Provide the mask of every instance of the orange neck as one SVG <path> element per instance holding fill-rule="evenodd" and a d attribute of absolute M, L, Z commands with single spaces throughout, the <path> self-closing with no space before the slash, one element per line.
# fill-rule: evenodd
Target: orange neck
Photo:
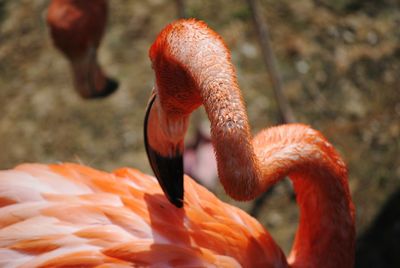
<path fill-rule="evenodd" d="M 300 208 L 300 219 L 298 228 L 289 260 L 293 267 L 354 267 L 355 242 L 354 213 L 354 208 L 349 195 L 347 187 L 343 187 L 339 177 L 336 177 L 332 172 L 321 167 L 313 170 L 305 171 L 301 174 L 296 174 L 290 175 L 292 179 L 297 197 L 297 202 Z"/>
<path fill-rule="evenodd" d="M 354 226 L 354 208 L 348 186 L 347 170 L 343 162 L 333 148 L 319 132 L 301 124 L 291 124 L 267 129 L 259 133 L 253 140 L 256 155 L 263 170 L 263 174 L 260 184 L 267 187 L 287 176 L 291 178 L 295 190 L 300 211 L 300 220 L 293 247 L 289 260 L 293 267 L 353 267 L 355 231 Z"/>
<path fill-rule="evenodd" d="M 200 89 L 206 111 L 211 122 L 211 128 L 213 143 L 217 155 L 219 177 L 226 192 L 232 197 L 238 200 L 249 200 L 254 199 L 272 185 L 287 176 L 291 177 L 297 197 L 297 202 L 300 209 L 300 221 L 298 230 L 289 260 L 292 267 L 353 267 L 355 230 L 354 225 L 354 210 L 349 191 L 346 167 L 333 148 L 320 133 L 304 125 L 285 125 L 265 130 L 256 136 L 252 142 L 244 106 L 235 80 L 222 82 L 217 79 L 210 84 L 214 86 Z"/>

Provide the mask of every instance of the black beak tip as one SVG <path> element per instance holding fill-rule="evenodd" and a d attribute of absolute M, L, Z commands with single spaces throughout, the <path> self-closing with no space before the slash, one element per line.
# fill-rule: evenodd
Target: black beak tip
<path fill-rule="evenodd" d="M 147 147 L 147 151 L 150 163 L 154 173 L 164 193 L 170 202 L 174 205 L 179 208 L 183 207 L 184 192 L 183 181 L 183 162 L 182 155 L 177 154 L 176 156 L 172 157 L 164 157 L 160 155 L 150 147 Z"/>
<path fill-rule="evenodd" d="M 95 91 L 97 90 L 92 91 L 90 95 L 88 96 L 83 96 L 84 98 L 89 99 L 100 99 L 105 98 L 109 96 L 115 92 L 118 88 L 119 86 L 119 82 L 116 80 L 111 78 L 107 78 L 106 83 L 102 90 L 100 91 Z"/>
<path fill-rule="evenodd" d="M 174 199 L 169 199 L 170 202 L 178 208 L 182 208 L 183 206 L 183 200 L 181 199 L 176 198 Z"/>
<path fill-rule="evenodd" d="M 148 131 L 147 129 L 150 111 L 155 99 L 155 94 L 149 103 L 146 113 L 144 123 L 144 141 L 147 155 L 152 169 L 165 195 L 172 204 L 179 208 L 183 207 L 184 194 L 183 173 L 183 160 L 182 153 L 178 151 L 172 156 L 163 156 L 161 155 L 149 145 L 148 138 Z"/>
<path fill-rule="evenodd" d="M 110 95 L 115 92 L 118 88 L 119 86 L 119 82 L 116 80 L 111 78 L 107 78 L 106 85 L 102 91 L 103 92 L 99 93 L 98 97 L 106 97 Z"/>

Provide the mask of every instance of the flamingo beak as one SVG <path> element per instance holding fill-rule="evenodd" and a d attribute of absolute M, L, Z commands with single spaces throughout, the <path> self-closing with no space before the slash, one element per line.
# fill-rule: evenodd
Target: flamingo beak
<path fill-rule="evenodd" d="M 119 86 L 119 82 L 116 80 L 112 78 L 106 77 L 106 80 L 105 85 L 100 91 L 96 91 L 92 90 L 91 98 L 104 98 L 110 95 L 115 92 L 118 88 Z"/>
<path fill-rule="evenodd" d="M 183 161 L 182 152 L 178 149 L 173 150 L 174 152 L 172 156 L 164 156 L 159 153 L 156 148 L 153 148 L 150 144 L 152 139 L 156 138 L 151 135 L 152 126 L 151 117 L 150 115 L 154 106 L 154 102 L 156 98 L 156 94 L 153 94 L 147 108 L 144 123 L 144 139 L 146 151 L 152 169 L 165 195 L 172 204 L 179 208 L 183 207 L 183 195 L 184 191 L 183 184 Z"/>

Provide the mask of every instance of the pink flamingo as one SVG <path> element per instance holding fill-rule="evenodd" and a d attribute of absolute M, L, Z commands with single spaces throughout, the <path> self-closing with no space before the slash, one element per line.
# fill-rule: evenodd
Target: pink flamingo
<path fill-rule="evenodd" d="M 181 20 L 166 27 L 160 34 L 150 50 L 150 56 L 155 73 L 156 81 L 147 111 L 145 123 L 145 140 L 147 151 L 152 168 L 167 198 L 177 207 L 183 207 L 183 170 L 182 163 L 183 141 L 191 112 L 203 104 L 211 123 L 211 131 L 213 144 L 216 154 L 219 178 L 226 192 L 236 200 L 252 200 L 288 174 L 291 178 L 295 189 L 300 210 L 300 221 L 293 248 L 288 261 L 292 267 L 352 267 L 354 259 L 354 209 L 348 188 L 346 167 L 333 148 L 320 133 L 306 126 L 298 124 L 288 124 L 262 131 L 252 140 L 244 105 L 228 50 L 220 37 L 203 23 L 193 20 Z"/>
<path fill-rule="evenodd" d="M 51 36 L 54 44 L 66 57 L 70 62 L 74 79 L 75 88 L 82 98 L 86 99 L 106 97 L 114 92 L 118 87 L 118 83 L 113 79 L 106 77 L 98 63 L 97 56 L 97 51 L 104 32 L 108 13 L 108 4 L 106 0 L 52 0 L 49 6 L 47 16 L 47 23 L 50 29 Z"/>
<path fill-rule="evenodd" d="M 245 110 L 228 51 L 221 38 L 203 23 L 195 20 L 180 20 L 166 27 L 160 34 L 150 50 L 150 54 L 156 75 L 156 83 L 146 116 L 145 133 L 146 146 L 153 169 L 168 199 L 164 197 L 156 179 L 129 168 L 119 169 L 110 174 L 75 164 L 46 165 L 26 164 L 0 173 L 0 266 L 7 267 L 307 267 L 352 267 L 354 260 L 354 210 L 349 191 L 345 165 L 333 148 L 319 132 L 301 124 L 285 125 L 264 130 L 251 140 Z M 288 174 L 293 182 L 300 210 L 300 221 L 293 248 L 288 260 L 266 230 L 254 219 L 239 209 L 223 203 L 207 190 L 182 174 L 182 158 L 183 140 L 190 112 L 203 102 L 211 122 L 213 143 L 216 151 L 220 178 L 227 192 L 236 199 L 245 200 L 253 198 Z M 185 199 L 183 199 L 183 184 L 185 188 Z"/>

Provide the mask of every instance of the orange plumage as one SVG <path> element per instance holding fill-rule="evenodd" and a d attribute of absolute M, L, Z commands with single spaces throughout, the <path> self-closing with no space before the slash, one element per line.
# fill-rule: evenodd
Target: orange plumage
<path fill-rule="evenodd" d="M 155 178 L 144 174 L 136 170 L 126 168 L 117 170 L 110 174 L 75 164 L 47 165 L 33 164 L 24 164 L 14 169 L 0 172 L 0 194 L 1 198 L 0 221 L 0 267 L 7 267 L 77 267 L 105 267 L 116 264 L 120 267 L 132 267 L 131 265 L 159 267 L 163 265 L 201 267 L 214 264 L 218 267 L 236 267 L 240 264 L 245 267 L 280 267 L 271 264 L 271 260 L 281 259 L 282 266 L 285 262 L 283 254 L 274 244 L 272 238 L 257 221 L 235 207 L 222 203 L 212 194 L 189 178 L 185 179 L 187 194 L 184 210 L 176 208 L 166 200 Z"/>

